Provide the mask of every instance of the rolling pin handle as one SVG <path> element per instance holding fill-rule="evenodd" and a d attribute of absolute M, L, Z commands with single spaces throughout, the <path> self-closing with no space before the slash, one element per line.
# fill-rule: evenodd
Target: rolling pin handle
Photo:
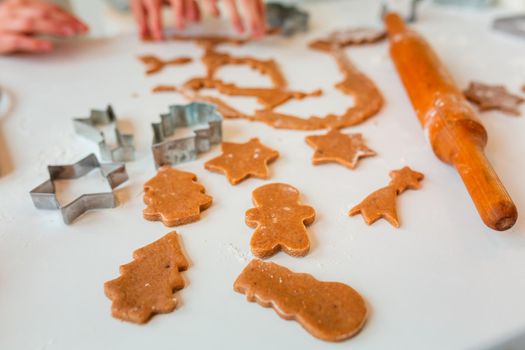
<path fill-rule="evenodd" d="M 503 231 L 512 227 L 517 220 L 518 215 L 516 207 L 503 185 L 484 154 L 482 148 L 474 142 L 463 144 L 453 163 L 462 179 L 475 205 L 480 216 L 485 224 L 495 230 L 499 231 Z"/>

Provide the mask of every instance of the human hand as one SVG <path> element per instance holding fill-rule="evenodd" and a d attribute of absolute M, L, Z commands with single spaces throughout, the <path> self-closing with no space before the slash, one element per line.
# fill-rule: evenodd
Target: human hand
<path fill-rule="evenodd" d="M 17 52 L 46 52 L 52 50 L 52 43 L 48 40 L 34 37 L 35 35 L 44 34 L 66 37 L 88 32 L 88 28 L 83 22 L 57 5 L 38 0 L 7 0 L 0 3 L 0 54 L 5 54 Z"/>
<path fill-rule="evenodd" d="M 171 6 L 175 20 L 175 24 L 178 29 L 183 29 L 187 22 L 199 22 L 201 18 L 201 9 L 197 0 L 130 0 L 134 16 L 138 25 L 141 38 L 151 37 L 156 40 L 163 40 L 162 4 L 167 4 Z M 265 6 L 263 0 L 239 0 L 243 7 L 246 17 L 246 21 L 253 36 L 261 36 L 265 34 L 266 28 L 266 23 Z M 223 0 L 229 14 L 232 24 L 236 31 L 240 33 L 244 32 L 245 24 L 242 19 L 238 7 L 238 0 Z M 201 0 L 207 9 L 213 16 L 219 16 L 218 0 Z"/>

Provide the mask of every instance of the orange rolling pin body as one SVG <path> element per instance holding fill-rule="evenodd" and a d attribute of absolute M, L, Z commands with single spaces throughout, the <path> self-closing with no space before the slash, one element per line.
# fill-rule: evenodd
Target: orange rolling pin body
<path fill-rule="evenodd" d="M 503 231 L 513 226 L 518 216 L 515 205 L 484 154 L 483 150 L 487 141 L 487 133 L 483 126 L 475 117 L 475 113 L 456 85 L 447 70 L 428 43 L 418 34 L 408 28 L 398 14 L 388 12 L 384 19 L 390 43 L 390 54 L 420 122 L 427 133 L 434 152 L 439 159 L 454 166 L 460 175 L 484 223 L 495 230 Z"/>

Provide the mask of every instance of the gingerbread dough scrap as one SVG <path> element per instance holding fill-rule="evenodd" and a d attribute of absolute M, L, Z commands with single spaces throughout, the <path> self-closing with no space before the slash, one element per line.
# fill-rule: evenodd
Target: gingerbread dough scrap
<path fill-rule="evenodd" d="M 348 285 L 337 282 L 326 282 L 320 281 L 308 274 L 295 272 L 274 263 L 257 260 L 252 260 L 239 276 L 234 284 L 234 291 L 245 294 L 248 301 L 257 303 L 265 307 L 272 307 L 281 318 L 288 320 L 296 320 L 313 336 L 326 341 L 342 341 L 356 335 L 363 327 L 366 321 L 368 313 L 366 302 L 360 294 Z"/>
<path fill-rule="evenodd" d="M 206 88 L 209 89 L 215 89 L 222 94 L 232 96 L 246 96 L 255 97 L 258 103 L 262 104 L 264 106 L 263 110 L 271 110 L 283 104 L 292 99 L 301 100 L 307 97 L 314 96 L 318 97 L 322 95 L 322 90 L 318 89 L 310 93 L 295 91 L 291 91 L 281 88 L 251 88 L 239 87 L 235 84 L 227 83 L 217 79 L 193 78 L 184 83 L 184 88 L 196 91 Z"/>
<path fill-rule="evenodd" d="M 167 226 L 175 226 L 185 224 L 196 221 L 200 218 L 200 212 L 210 207 L 212 203 L 212 197 L 205 194 L 205 190 L 203 186 L 196 182 L 196 175 L 192 173 L 180 171 L 168 166 L 164 166 L 158 169 L 157 175 L 144 184 L 144 201 L 147 206 L 143 211 L 143 215 L 146 220 L 157 221 L 161 221 Z"/>
<path fill-rule="evenodd" d="M 490 85 L 477 82 L 471 82 L 467 90 L 464 91 L 465 98 L 478 105 L 481 111 L 494 110 L 499 110 L 507 114 L 516 115 L 520 115 L 519 106 L 521 103 L 525 102 L 525 99 L 519 96 L 512 94 L 502 85 Z"/>
<path fill-rule="evenodd" d="M 139 60 L 144 63 L 147 67 L 146 74 L 149 75 L 159 72 L 163 69 L 168 65 L 179 65 L 186 64 L 192 62 L 192 58 L 188 57 L 179 57 L 165 61 L 155 56 L 151 55 L 142 55 L 144 56 L 139 56 Z"/>
<path fill-rule="evenodd" d="M 391 180 L 389 185 L 372 193 L 356 206 L 351 209 L 348 214 L 351 216 L 361 214 L 368 225 L 370 225 L 382 218 L 386 219 L 392 226 L 398 228 L 400 225 L 397 214 L 396 203 L 397 197 L 407 189 L 411 189 L 418 190 L 421 186 L 420 182 L 424 179 L 424 174 L 411 170 L 408 166 L 398 170 L 390 171 Z"/>
<path fill-rule="evenodd" d="M 222 142 L 222 150 L 223 154 L 205 163 L 205 168 L 211 171 L 221 172 L 225 174 L 230 183 L 234 185 L 239 183 L 250 176 L 266 179 L 269 177 L 269 170 L 267 165 L 278 158 L 279 154 L 278 152 L 263 145 L 258 138 L 254 138 L 247 142 L 239 144 L 240 143 Z"/>
<path fill-rule="evenodd" d="M 309 96 L 319 96 L 323 93 L 319 90 L 309 93 L 287 90 L 287 82 L 276 61 L 271 59 L 263 60 L 251 57 L 240 57 L 216 50 L 216 46 L 222 43 L 232 43 L 230 38 L 219 37 L 215 38 L 181 37 L 180 40 L 194 40 L 205 49 L 201 59 L 206 68 L 206 76 L 193 78 L 186 82 L 182 88 L 177 88 L 173 86 L 159 86 L 154 88 L 154 92 L 177 92 L 182 94 L 187 98 L 196 102 L 211 102 L 216 103 L 220 112 L 227 118 L 239 118 L 262 122 L 275 128 L 302 130 L 316 130 L 330 128 L 343 128 L 359 124 L 372 117 L 379 112 L 383 104 L 383 97 L 373 82 L 353 65 L 343 51 L 341 47 L 354 43 L 377 40 L 381 35 L 364 30 L 343 34 L 334 34 L 334 40 L 338 40 L 342 45 L 331 45 L 327 47 L 319 47 L 311 45 L 314 49 L 319 49 L 332 55 L 336 61 L 343 76 L 343 80 L 334 86 L 345 94 L 352 96 L 354 104 L 341 115 L 329 114 L 322 116 L 312 116 L 307 118 L 275 112 L 275 108 L 292 99 L 299 100 Z M 238 87 L 234 84 L 222 82 L 216 78 L 216 72 L 222 67 L 228 65 L 245 65 L 270 78 L 273 86 L 269 88 Z M 202 95 L 195 92 L 204 88 L 212 88 L 223 94 L 234 96 L 254 96 L 263 107 L 256 111 L 253 115 L 245 114 L 230 106 L 218 97 Z M 244 41 L 234 43 L 242 45 Z M 194 89 L 193 93 L 187 92 Z"/>
<path fill-rule="evenodd" d="M 228 53 L 216 51 L 213 47 L 207 49 L 206 47 L 202 60 L 207 69 L 206 79 L 213 80 L 217 71 L 222 67 L 228 65 L 245 65 L 270 78 L 274 87 L 283 89 L 286 87 L 287 83 L 276 61 L 272 59 L 266 60 L 262 60 L 251 57 L 234 57 Z"/>
<path fill-rule="evenodd" d="M 238 38 L 226 36 L 212 36 L 214 35 L 206 36 L 191 36 L 177 35 L 173 35 L 169 37 L 168 36 L 168 40 L 179 41 L 193 41 L 198 45 L 205 48 L 209 48 L 224 44 L 228 44 L 236 46 L 241 46 L 253 40 L 249 38 Z"/>
<path fill-rule="evenodd" d="M 291 115 L 276 112 L 272 110 L 257 111 L 256 115 L 250 120 L 255 120 L 260 121 L 275 128 L 284 129 L 307 130 L 316 130 L 330 128 L 338 129 L 359 124 L 376 115 L 382 107 L 383 103 L 383 97 L 373 82 L 356 68 L 341 49 L 334 47 L 333 46 L 329 52 L 335 59 L 343 76 L 343 80 L 334 86 L 343 93 L 352 96 L 354 100 L 354 105 L 350 107 L 341 115 L 331 114 L 323 116 L 312 116 L 308 118 L 303 118 Z"/>
<path fill-rule="evenodd" d="M 252 194 L 253 202 L 256 208 L 249 209 L 246 213 L 246 222 L 249 227 L 256 228 L 251 238 L 250 247 L 254 256 L 261 258 L 267 258 L 282 250 L 292 256 L 306 256 L 311 246 L 305 226 L 312 224 L 315 219 L 315 213 L 314 208 L 299 204 L 299 190 L 289 185 L 281 183 L 274 183 L 257 188 Z"/>
<path fill-rule="evenodd" d="M 375 43 L 380 41 L 386 38 L 386 30 L 368 27 L 357 27 L 355 28 L 349 28 L 344 30 L 332 32 L 328 37 L 316 40 L 310 43 L 310 47 L 320 50 L 329 51 L 334 47 L 342 48 L 353 45 L 361 45 Z"/>
<path fill-rule="evenodd" d="M 112 313 L 113 317 L 126 321 L 142 324 L 147 322 L 154 314 L 172 312 L 177 304 L 177 300 L 173 298 L 173 293 L 183 288 L 185 283 L 180 273 L 188 268 L 188 263 L 182 251 L 177 233 L 171 232 L 160 239 L 134 252 L 132 262 L 120 267 L 121 276 L 104 284 L 105 295 L 112 301 Z"/>
<path fill-rule="evenodd" d="M 353 170 L 360 158 L 375 156 L 377 154 L 365 145 L 363 138 L 361 134 L 342 134 L 338 129 L 333 129 L 324 135 L 313 135 L 306 137 L 306 142 L 315 149 L 315 152 L 312 161 L 314 165 L 335 162 L 343 165 Z"/>

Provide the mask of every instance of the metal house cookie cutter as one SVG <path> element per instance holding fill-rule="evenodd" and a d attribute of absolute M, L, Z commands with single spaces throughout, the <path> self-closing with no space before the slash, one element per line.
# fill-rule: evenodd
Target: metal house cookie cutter
<path fill-rule="evenodd" d="M 96 209 L 115 208 L 118 204 L 117 200 L 113 192 L 101 193 L 84 194 L 74 200 L 63 207 L 57 199 L 54 181 L 66 179 L 75 179 L 83 176 L 95 169 L 99 168 L 102 174 L 107 180 L 112 190 L 129 179 L 124 164 L 100 164 L 97 158 L 93 153 L 75 163 L 70 165 L 48 166 L 48 171 L 51 178 L 33 189 L 30 193 L 33 202 L 36 208 L 41 209 L 60 209 L 64 222 L 69 225 L 77 218 L 89 210 Z"/>
<path fill-rule="evenodd" d="M 525 14 L 520 15 L 505 17 L 495 19 L 493 23 L 493 28 L 497 30 L 501 31 L 517 36 L 521 37 L 525 39 Z"/>
<path fill-rule="evenodd" d="M 132 134 L 124 134 L 120 132 L 118 125 L 116 116 L 111 106 L 109 105 L 106 110 L 91 110 L 90 116 L 87 118 L 75 118 L 73 121 L 76 133 L 89 139 L 98 144 L 101 158 L 106 161 L 121 162 L 133 161 L 135 157 L 135 149 L 133 144 L 134 138 Z M 105 134 L 97 127 L 101 125 L 108 125 L 114 123 L 117 145 L 113 147 L 107 144 Z"/>
<path fill-rule="evenodd" d="M 308 31 L 308 26 L 309 14 L 293 5 L 287 5 L 275 2 L 273 3 L 267 3 L 266 8 L 267 24 L 272 29 L 280 29 L 283 36 L 290 36 L 298 32 L 304 32 Z"/>
<path fill-rule="evenodd" d="M 198 102 L 194 102 L 186 105 L 173 105 L 169 107 L 169 113 L 165 114 L 161 114 L 161 123 L 152 123 L 154 135 L 152 150 L 155 163 L 157 167 L 165 165 L 172 165 L 196 159 L 198 154 L 208 151 L 212 145 L 221 143 L 222 139 L 222 122 L 223 118 L 214 105 Z M 206 124 L 201 128 L 195 128 L 192 136 L 179 138 L 175 137 L 176 129 L 184 127 L 195 127 L 201 124 Z"/>

